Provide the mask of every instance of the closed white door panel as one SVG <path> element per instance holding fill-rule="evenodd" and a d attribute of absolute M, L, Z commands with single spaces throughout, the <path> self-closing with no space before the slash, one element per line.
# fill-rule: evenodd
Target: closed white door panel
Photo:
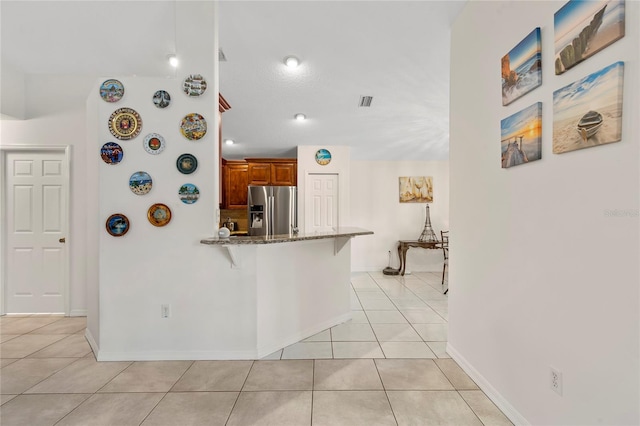
<path fill-rule="evenodd" d="M 66 207 L 68 190 L 65 172 L 67 168 L 65 153 L 51 152 L 27 151 L 23 152 L 8 152 L 5 158 L 6 224 L 7 235 L 5 300 L 7 313 L 65 313 L 64 291 L 66 284 L 65 266 L 67 261 L 67 251 L 60 239 L 66 238 L 68 223 Z"/>
<path fill-rule="evenodd" d="M 338 174 L 308 174 L 307 179 L 305 215 L 305 232 L 326 232 L 338 227 Z"/>

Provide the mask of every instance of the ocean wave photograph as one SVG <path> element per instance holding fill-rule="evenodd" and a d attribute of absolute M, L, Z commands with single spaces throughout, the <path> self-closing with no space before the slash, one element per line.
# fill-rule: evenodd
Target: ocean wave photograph
<path fill-rule="evenodd" d="M 542 84 L 542 64 L 541 47 L 540 28 L 536 28 L 506 55 L 502 57 L 501 62 L 502 101 L 503 105 L 507 105 L 534 89 Z"/>

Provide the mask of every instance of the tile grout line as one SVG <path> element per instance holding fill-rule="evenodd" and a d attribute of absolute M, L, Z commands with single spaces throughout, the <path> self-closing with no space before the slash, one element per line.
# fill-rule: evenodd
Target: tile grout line
<path fill-rule="evenodd" d="M 242 394 L 244 386 L 245 386 L 249 376 L 255 364 L 256 360 L 253 360 L 248 372 L 239 391 L 235 401 L 229 413 L 225 422 L 225 426 L 227 425 L 236 406 L 241 394 Z"/>

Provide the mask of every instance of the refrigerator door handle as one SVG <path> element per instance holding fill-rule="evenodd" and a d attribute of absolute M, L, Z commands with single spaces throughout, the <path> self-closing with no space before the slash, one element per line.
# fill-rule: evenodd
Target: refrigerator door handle
<path fill-rule="evenodd" d="M 274 218 L 274 212 L 275 196 L 271 195 L 273 196 L 269 196 L 269 200 L 268 204 L 269 208 L 269 222 L 268 226 L 269 226 L 268 230 L 267 235 L 273 235 L 275 223 Z"/>

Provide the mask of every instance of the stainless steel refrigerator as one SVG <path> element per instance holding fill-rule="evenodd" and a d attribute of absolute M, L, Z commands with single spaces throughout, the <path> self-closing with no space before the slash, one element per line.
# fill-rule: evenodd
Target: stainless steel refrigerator
<path fill-rule="evenodd" d="M 248 227 L 250 236 L 290 234 L 297 233 L 297 187 L 293 186 L 256 186 L 250 185 L 248 188 Z"/>

